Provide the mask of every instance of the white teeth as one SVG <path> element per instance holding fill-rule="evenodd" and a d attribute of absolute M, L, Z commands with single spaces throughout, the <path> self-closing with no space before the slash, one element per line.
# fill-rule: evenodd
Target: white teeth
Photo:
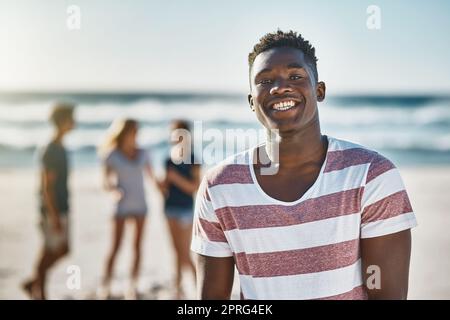
<path fill-rule="evenodd" d="M 286 101 L 277 103 L 273 105 L 273 107 L 274 109 L 282 111 L 287 110 L 291 108 L 295 105 L 295 102 L 291 100 L 290 101 Z"/>

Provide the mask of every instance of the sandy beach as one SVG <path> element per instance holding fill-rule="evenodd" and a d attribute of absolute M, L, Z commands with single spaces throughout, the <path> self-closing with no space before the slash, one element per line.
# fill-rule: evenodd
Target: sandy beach
<path fill-rule="evenodd" d="M 409 299 L 450 299 L 450 233 L 446 229 L 450 224 L 450 198 L 448 194 L 450 182 L 450 167 L 406 167 L 400 169 L 420 225 L 413 230 L 413 245 L 410 275 Z M 70 256 L 56 266 L 51 274 L 48 290 L 50 299 L 93 299 L 100 280 L 109 239 L 112 200 L 100 189 L 100 176 L 98 168 L 86 168 L 73 171 L 71 176 L 72 204 L 71 220 L 72 224 L 71 243 L 72 250 Z M 19 287 L 23 279 L 31 274 L 41 239 L 37 226 L 39 215 L 37 211 L 37 171 L 32 169 L 0 169 L 0 189 L 2 208 L 0 223 L 0 299 L 27 299 Z M 144 243 L 141 281 L 139 287 L 143 299 L 169 299 L 173 297 L 171 286 L 174 273 L 173 255 L 169 236 L 162 210 L 162 199 L 154 191 L 151 186 L 147 185 L 148 197 L 151 211 L 146 229 L 146 237 Z M 126 233 L 116 269 L 116 280 L 113 285 L 113 293 L 118 299 L 122 298 L 130 266 L 131 240 L 130 233 Z M 81 273 L 81 289 L 69 289 L 66 284 L 68 277 L 67 268 L 72 265 L 79 266 Z M 195 291 L 192 279 L 185 279 L 187 298 L 195 298 Z M 236 282 L 232 293 L 234 299 L 240 298 L 238 285 Z"/>

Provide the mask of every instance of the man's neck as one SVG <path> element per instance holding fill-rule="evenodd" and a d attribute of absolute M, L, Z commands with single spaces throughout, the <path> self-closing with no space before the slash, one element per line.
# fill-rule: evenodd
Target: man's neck
<path fill-rule="evenodd" d="M 53 139 L 53 143 L 54 142 L 58 144 L 61 144 L 62 145 L 64 134 L 65 136 L 65 133 L 61 131 L 57 130 L 54 135 Z"/>
<path fill-rule="evenodd" d="M 317 120 L 301 130 L 291 134 L 276 134 L 268 132 L 268 137 L 266 145 L 266 151 L 272 162 L 279 163 L 279 169 L 285 169 L 298 168 L 310 163 L 318 163 L 323 159 L 327 149 L 327 145 L 325 137 L 321 133 L 319 121 Z"/>

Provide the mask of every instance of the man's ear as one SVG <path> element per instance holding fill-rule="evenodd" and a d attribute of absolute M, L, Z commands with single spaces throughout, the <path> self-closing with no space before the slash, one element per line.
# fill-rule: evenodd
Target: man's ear
<path fill-rule="evenodd" d="M 325 98 L 326 94 L 326 86 L 324 82 L 318 82 L 316 88 L 316 92 L 317 100 L 318 102 L 322 102 Z"/>
<path fill-rule="evenodd" d="M 254 112 L 255 110 L 254 105 L 253 98 L 251 94 L 248 94 L 248 99 L 249 105 L 252 111 Z"/>

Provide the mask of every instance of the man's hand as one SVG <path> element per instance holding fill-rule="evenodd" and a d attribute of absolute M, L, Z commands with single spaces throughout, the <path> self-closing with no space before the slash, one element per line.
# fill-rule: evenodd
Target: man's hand
<path fill-rule="evenodd" d="M 117 202 L 121 201 L 124 197 L 124 193 L 123 189 L 119 188 L 114 188 L 112 191 L 114 201 Z"/>
<path fill-rule="evenodd" d="M 178 181 L 179 175 L 174 169 L 170 168 L 167 171 L 167 181 L 171 182 L 173 183 L 174 181 Z"/>
<path fill-rule="evenodd" d="M 180 174 L 179 172 L 172 168 L 168 168 L 166 178 L 168 182 L 174 185 L 180 189 L 187 194 L 192 194 L 196 192 L 199 186 L 200 180 L 199 173 L 199 166 L 195 165 L 192 169 L 192 179 L 189 179 Z"/>
<path fill-rule="evenodd" d="M 156 181 L 156 184 L 159 190 L 166 199 L 167 199 L 169 190 L 167 181 L 158 181 L 160 180 Z"/>

